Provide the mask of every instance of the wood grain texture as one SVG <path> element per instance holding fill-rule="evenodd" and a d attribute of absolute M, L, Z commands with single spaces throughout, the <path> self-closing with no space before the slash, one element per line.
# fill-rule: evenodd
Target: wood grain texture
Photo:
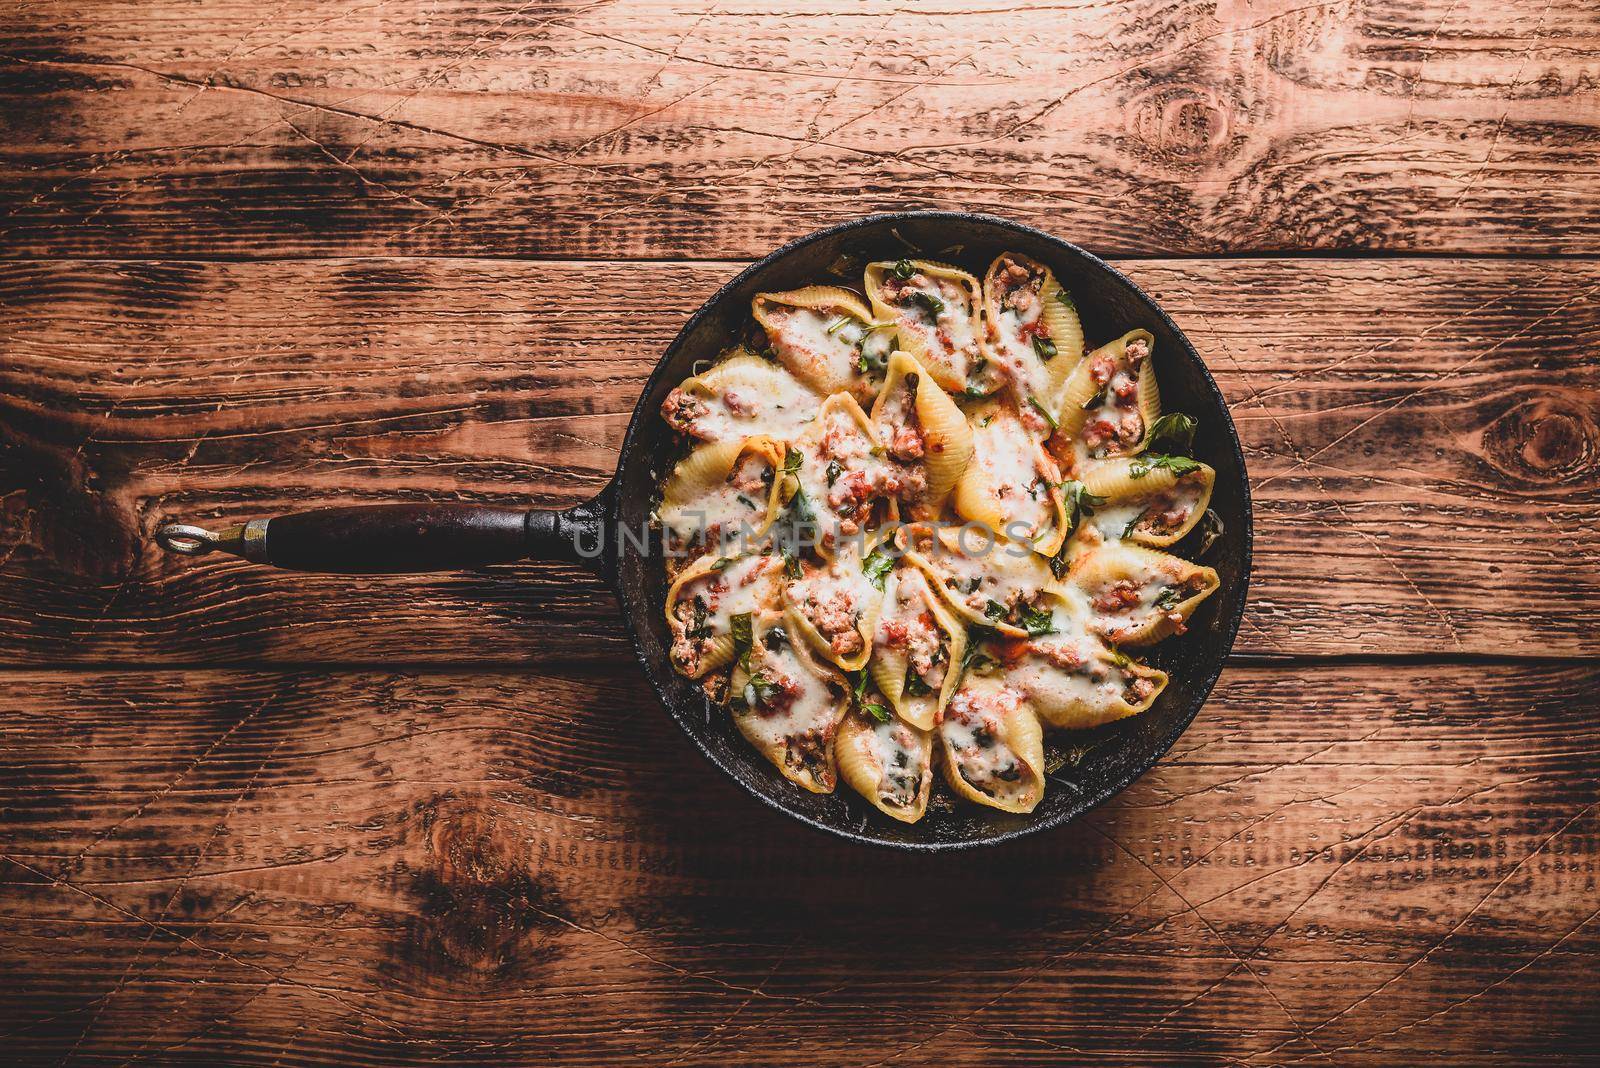
<path fill-rule="evenodd" d="M 961 0 L 683 4 L 672 0 L 201 0 L 181 5 L 35 0 L 0 11 L 0 1047 L 15 1064 L 340 1066 L 435 1064 L 1360 1066 L 1589 1064 L 1600 1035 L 1600 777 L 1600 17 L 1592 0 Z M 392 580 L 289 576 L 239 562 L 162 559 L 148 534 L 168 518 L 240 519 L 323 504 L 450 499 L 560 507 L 604 485 L 643 378 L 690 312 L 745 261 L 800 233 L 875 209 L 988 209 L 1116 256 L 1195 341 L 1226 394 L 1247 453 L 1256 505 L 1256 570 L 1238 651 L 1200 717 L 1153 772 L 1070 828 L 969 857 L 907 857 L 837 844 L 752 803 L 698 758 L 646 691 L 603 587 L 554 564 Z"/>
<path fill-rule="evenodd" d="M 12 662 L 310 660 L 514 663 L 626 656 L 615 605 L 596 581 L 550 564 L 455 575 L 372 579 L 283 575 L 237 561 L 163 559 L 148 533 L 168 519 L 241 519 L 324 504 L 425 498 L 563 505 L 595 493 L 608 476 L 641 383 L 682 321 L 737 265 L 365 260 L 328 262 L 9 264 L 0 269 L 0 310 L 10 327 L 9 361 L 0 370 L 0 432 L 10 492 L 0 503 L 0 654 Z M 1188 331 L 1223 387 L 1244 442 L 1256 497 L 1257 565 L 1240 649 L 1260 654 L 1469 653 L 1578 656 L 1600 654 L 1600 364 L 1600 265 L 1590 261 L 1132 261 L 1125 266 Z"/>
<path fill-rule="evenodd" d="M 0 1023 L 10 1055 L 25 1061 L 308 1064 L 493 1063 L 852 1064 L 1422 1064 L 1447 1044 L 1457 1064 L 1513 1065 L 1594 1037 L 1593 986 L 1577 980 L 1600 949 L 1596 885 L 1600 790 L 1589 773 L 1600 738 L 1596 666 L 1499 666 L 1444 679 L 1427 666 L 1234 667 L 1175 752 L 1125 794 L 1073 827 L 960 863 L 863 849 L 823 838 L 749 803 L 694 755 L 631 672 L 606 677 L 230 671 L 10 674 L 0 677 L 0 975 Z"/>
<path fill-rule="evenodd" d="M 51 0 L 18 8 L 1 23 L 0 242 L 11 256 L 263 256 L 396 253 L 671 258 L 756 257 L 788 237 L 852 215 L 913 205 L 989 210 L 1040 225 L 1102 252 L 1129 253 L 1339 249 L 1600 252 L 1600 122 L 1593 97 L 1600 66 L 1600 23 L 1589 0 L 1517 5 L 1405 0 L 1202 0 L 1017 4 L 727 4 L 690 12 L 673 0 L 506 4 L 459 0 L 421 4 L 215 1 L 183 8 Z"/>

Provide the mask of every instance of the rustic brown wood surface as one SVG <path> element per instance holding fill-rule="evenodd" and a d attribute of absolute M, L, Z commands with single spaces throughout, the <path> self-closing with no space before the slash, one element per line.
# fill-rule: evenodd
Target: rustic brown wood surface
<path fill-rule="evenodd" d="M 0 12 L 0 1058 L 24 1064 L 1285 1064 L 1582 1064 L 1600 1033 L 1600 12 L 1587 0 L 930 3 L 399 2 L 139 4 L 39 0 Z M 383 499 L 574 503 L 605 483 L 642 379 L 687 315 L 744 261 L 814 227 L 879 208 L 974 207 L 1034 223 L 1113 257 L 1169 310 L 1206 357 L 1233 408 L 1256 496 L 1256 574 L 1234 664 L 1174 752 L 1124 793 L 1074 826 L 986 854 L 912 859 L 832 842 L 759 807 L 705 766 L 650 698 L 602 586 L 554 564 L 384 580 L 279 575 L 237 561 L 164 559 L 148 542 L 155 525 Z"/>

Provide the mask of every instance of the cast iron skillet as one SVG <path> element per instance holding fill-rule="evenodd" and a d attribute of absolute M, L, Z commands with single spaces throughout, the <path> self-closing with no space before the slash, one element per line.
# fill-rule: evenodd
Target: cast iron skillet
<path fill-rule="evenodd" d="M 582 562 L 615 587 L 640 663 L 662 703 L 705 756 L 758 799 L 805 823 L 855 841 L 928 851 L 987 845 L 1066 823 L 1125 787 L 1170 748 L 1210 693 L 1232 644 L 1245 602 L 1251 556 L 1251 509 L 1243 456 L 1222 396 L 1197 353 L 1171 319 L 1131 281 L 1095 256 L 1038 230 L 990 216 L 941 212 L 908 212 L 872 216 L 825 229 L 784 246 L 738 274 L 691 317 L 646 383 L 625 437 L 617 474 L 593 500 L 565 511 L 528 511 L 450 504 L 330 508 L 254 521 L 221 533 L 184 525 L 164 526 L 155 537 L 167 550 L 193 555 L 219 549 L 277 567 L 319 572 L 390 573 L 460 569 L 530 557 Z M 908 826 L 879 815 L 842 784 L 834 795 L 813 795 L 786 781 L 738 735 L 729 717 L 668 666 L 662 564 L 637 541 L 616 532 L 645 530 L 653 496 L 680 447 L 657 411 L 667 392 L 691 373 L 693 361 L 714 356 L 746 327 L 752 294 L 836 279 L 828 272 L 843 256 L 858 261 L 905 256 L 914 248 L 933 258 L 953 260 L 979 275 L 1001 250 L 1019 251 L 1050 265 L 1075 298 L 1090 346 L 1140 326 L 1152 332 L 1164 410 L 1187 412 L 1200 420 L 1194 455 L 1218 471 L 1212 505 L 1226 531 L 1204 560 L 1219 572 L 1221 589 L 1200 608 L 1186 635 L 1157 645 L 1148 659 L 1171 674 L 1171 682 L 1150 711 L 1097 731 L 1051 737 L 1048 751 L 1060 759 L 1040 806 L 1029 816 L 1006 814 L 969 805 L 932 806 L 922 821 Z M 1192 557 L 1195 546 L 1187 541 L 1176 550 Z"/>

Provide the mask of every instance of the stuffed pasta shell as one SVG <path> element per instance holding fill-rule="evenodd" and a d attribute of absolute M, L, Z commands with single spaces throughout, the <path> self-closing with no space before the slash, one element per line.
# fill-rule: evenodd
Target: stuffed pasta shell
<path fill-rule="evenodd" d="M 742 440 L 749 436 L 767 435 L 782 441 L 790 438 L 814 418 L 822 397 L 780 366 L 741 348 L 732 350 L 708 369 L 687 379 L 668 394 L 661 407 L 662 418 L 676 431 L 703 441 Z"/>
<path fill-rule="evenodd" d="M 974 454 L 955 490 L 954 505 L 961 517 L 984 525 L 1010 539 L 1027 544 L 1045 556 L 1055 555 L 1067 533 L 1067 519 L 1060 490 L 1061 474 L 1055 462 L 1025 428 L 1014 405 L 1000 401 L 990 401 L 972 410 Z"/>
<path fill-rule="evenodd" d="M 944 389 L 958 395 L 980 395 L 992 392 L 1003 382 L 997 370 L 989 366 L 983 351 L 980 285 L 971 274 L 940 262 L 917 259 L 873 262 L 866 267 L 864 284 L 874 313 L 880 321 L 893 321 L 900 348 L 914 355 Z"/>
<path fill-rule="evenodd" d="M 923 571 L 932 586 L 956 615 L 968 622 L 1014 636 L 1025 636 L 1051 629 L 1056 605 L 1052 595 L 1058 585 L 1046 560 L 1026 546 L 967 527 L 929 527 L 914 524 L 898 532 L 907 562 Z"/>
<path fill-rule="evenodd" d="M 793 455 L 786 459 L 786 471 L 793 477 L 790 511 L 814 530 L 813 545 L 825 555 L 831 554 L 839 539 L 857 537 L 873 525 L 877 502 L 920 499 L 927 485 L 923 467 L 892 459 L 878 442 L 872 422 L 849 394 L 838 393 L 823 403 L 816 417 L 795 442 Z"/>
<path fill-rule="evenodd" d="M 901 350 L 891 355 L 884 387 L 873 407 L 871 418 L 880 447 L 891 462 L 922 468 L 922 478 L 916 482 L 916 495 L 902 495 L 910 519 L 922 519 L 934 517 L 966 471 L 974 452 L 973 433 L 964 414 L 914 357 Z"/>
<path fill-rule="evenodd" d="M 729 701 L 735 725 L 742 735 L 789 780 L 814 793 L 832 793 L 836 784 L 835 742 L 838 727 L 846 712 L 850 696 L 841 675 L 811 655 L 805 644 L 786 632 L 783 615 L 769 612 L 750 618 L 750 644 L 736 661 L 730 677 Z"/>
<path fill-rule="evenodd" d="M 971 676 L 957 689 L 943 711 L 938 728 L 946 780 L 957 795 L 980 805 L 1014 813 L 1031 812 L 1044 794 L 1043 732 L 1039 720 L 1019 690 L 994 677 Z"/>
<path fill-rule="evenodd" d="M 877 621 L 869 670 L 874 683 L 896 715 L 923 730 L 931 729 L 958 680 L 959 669 L 966 647 L 966 628 L 930 587 L 926 573 L 905 561 L 886 576 L 881 610 Z"/>
<path fill-rule="evenodd" d="M 983 672 L 996 675 L 1021 692 L 1039 717 L 1050 726 L 1063 729 L 1084 729 L 1099 726 L 1142 712 L 1154 702 L 1169 681 L 1165 673 L 1134 660 L 1112 648 L 1089 630 L 1089 608 L 1081 593 L 1068 586 L 1058 592 L 1063 608 L 1055 616 L 1058 626 L 1049 633 L 1029 638 L 996 637 L 984 643 L 973 663 L 985 665 Z"/>
<path fill-rule="evenodd" d="M 1159 390 L 1151 356 L 1154 340 L 1149 331 L 1135 330 L 1087 354 L 1063 386 L 1061 412 L 1057 420 L 1056 439 L 1074 443 L 1080 456 L 1091 458 L 1134 455 L 1143 449 L 1147 431 L 1161 413 Z"/>
<path fill-rule="evenodd" d="M 1107 542 L 1087 553 L 1074 563 L 1067 580 L 1081 591 L 1090 603 L 1090 627 L 1105 639 L 1118 645 L 1143 646 L 1185 631 L 1189 617 L 1219 587 L 1216 571 L 1159 551 L 1123 542 Z"/>
<path fill-rule="evenodd" d="M 1075 304 L 1049 268 L 1021 254 L 1008 252 L 994 259 L 983 281 L 987 351 L 990 362 L 1007 378 L 1019 403 L 1033 410 L 1036 431 L 1060 414 L 1062 388 L 1084 353 L 1084 339 Z"/>
<path fill-rule="evenodd" d="M 736 648 L 734 620 L 738 616 L 778 610 L 783 564 L 778 556 L 753 554 L 732 559 L 709 554 L 688 565 L 669 586 L 666 602 L 666 620 L 673 639 L 668 656 L 676 672 L 695 679 L 734 660 Z"/>
<path fill-rule="evenodd" d="M 770 528 L 781 504 L 781 470 L 786 448 L 771 437 L 757 436 L 742 440 L 732 439 L 701 444 L 675 466 L 664 487 L 657 515 L 670 547 L 677 550 L 687 547 L 716 545 L 741 533 L 750 538 L 758 538 Z"/>
<path fill-rule="evenodd" d="M 1185 458 L 1164 457 L 1159 465 L 1151 465 L 1142 458 L 1110 460 L 1095 465 L 1080 477 L 1088 491 L 1107 502 L 1096 507 L 1089 521 L 1103 540 L 1126 540 L 1157 548 L 1175 544 L 1193 529 L 1208 507 L 1215 481 L 1215 472 L 1210 466 Z"/>
<path fill-rule="evenodd" d="M 802 563 L 800 576 L 785 583 L 783 594 L 786 614 L 792 632 L 802 637 L 819 656 L 848 671 L 863 669 L 870 655 L 883 594 L 865 571 L 861 540 L 841 542 L 838 552 L 826 564 Z"/>
<path fill-rule="evenodd" d="M 869 694 L 864 706 L 880 713 L 876 716 L 863 712 L 848 715 L 837 730 L 836 755 L 839 776 L 877 810 L 901 822 L 914 823 L 924 816 L 931 792 L 934 759 L 932 731 L 882 711 L 884 706 L 871 700 L 876 694 Z"/>
<path fill-rule="evenodd" d="M 813 286 L 786 292 L 757 294 L 752 301 L 753 316 L 765 332 L 778 361 L 794 375 L 824 395 L 847 391 L 861 402 L 868 402 L 877 392 L 894 339 L 892 324 L 875 322 L 869 309 L 856 294 L 836 286 Z"/>

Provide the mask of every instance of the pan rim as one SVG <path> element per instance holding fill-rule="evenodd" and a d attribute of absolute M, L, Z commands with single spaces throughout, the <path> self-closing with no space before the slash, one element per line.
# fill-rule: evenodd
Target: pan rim
<path fill-rule="evenodd" d="M 1168 729 L 1118 777 L 1064 809 L 983 837 L 944 841 L 909 841 L 880 837 L 867 830 L 842 827 L 807 815 L 756 789 L 728 767 L 692 729 L 645 654 L 635 613 L 651 609 L 639 603 L 620 580 L 620 559 L 608 539 L 607 573 L 614 587 L 635 657 L 660 704 L 700 754 L 746 793 L 776 811 L 812 829 L 855 843 L 910 852 L 933 853 L 989 848 L 1068 824 L 1099 807 L 1146 773 L 1169 752 L 1206 704 L 1231 654 L 1248 599 L 1253 560 L 1253 504 L 1241 441 L 1228 404 L 1203 358 L 1165 309 L 1133 280 L 1099 256 L 1041 229 L 987 213 L 938 210 L 912 210 L 880 213 L 850 219 L 795 238 L 742 269 L 700 305 L 665 349 L 643 386 L 620 449 L 617 474 L 603 493 L 605 518 L 613 526 L 621 513 L 620 472 L 636 447 L 647 421 L 657 415 L 646 404 L 698 325 L 716 312 L 749 278 L 807 246 L 855 230 L 907 221 L 956 221 L 977 223 L 1039 240 L 1080 261 L 1087 268 L 1105 273 L 1139 300 L 1178 341 L 1184 357 L 1200 374 L 1200 378 L 1224 416 L 1227 446 L 1240 473 L 1239 493 L 1244 516 L 1238 597 L 1232 609 L 1215 621 L 1223 639 L 1208 674 L 1195 682 L 1192 696 Z"/>

